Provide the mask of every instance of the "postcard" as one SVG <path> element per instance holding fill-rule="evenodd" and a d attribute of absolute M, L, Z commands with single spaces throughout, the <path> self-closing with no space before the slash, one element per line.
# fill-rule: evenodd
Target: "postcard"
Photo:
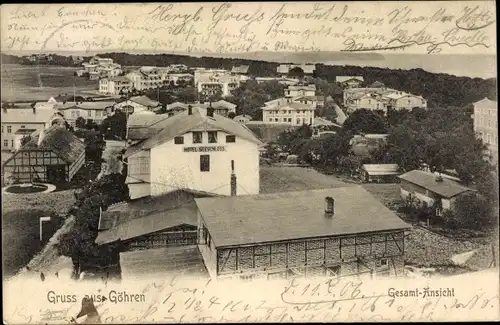
<path fill-rule="evenodd" d="M 496 9 L 494 1 L 387 1 L 312 2 L 192 2 L 178 3 L 6 4 L 1 6 L 1 92 L 3 319 L 5 324 L 116 324 L 176 323 L 494 321 L 500 319 L 499 286 L 498 108 L 497 104 Z"/>

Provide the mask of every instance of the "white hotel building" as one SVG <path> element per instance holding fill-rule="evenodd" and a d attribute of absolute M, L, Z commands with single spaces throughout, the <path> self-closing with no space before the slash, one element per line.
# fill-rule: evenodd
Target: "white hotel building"
<path fill-rule="evenodd" d="M 195 107 L 171 117 L 167 115 L 132 115 L 128 121 L 127 138 L 131 144 L 123 157 L 127 158 L 128 168 L 127 183 L 129 187 L 131 199 L 159 195 L 180 189 L 187 189 L 223 195 L 259 194 L 259 146 L 261 142 L 247 127 L 235 121 L 212 113 L 206 109 Z"/>

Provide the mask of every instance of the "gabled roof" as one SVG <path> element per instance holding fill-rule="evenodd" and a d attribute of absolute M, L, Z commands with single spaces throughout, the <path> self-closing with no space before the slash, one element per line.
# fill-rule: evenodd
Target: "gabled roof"
<path fill-rule="evenodd" d="M 118 203 L 110 206 L 106 211 L 102 211 L 99 221 L 99 228 L 100 232 L 96 240 L 96 244 L 103 244 L 113 242 L 119 240 L 125 240 L 184 224 L 197 226 L 197 210 L 193 198 L 198 197 L 216 196 L 215 194 L 186 189 L 180 189 L 160 195 L 144 197 L 126 202 Z"/>
<path fill-rule="evenodd" d="M 138 114 L 131 114 L 127 122 L 127 140 L 143 140 L 148 138 L 157 133 L 163 127 L 158 123 L 168 118 L 168 114 L 156 114 L 152 115 Z"/>
<path fill-rule="evenodd" d="M 408 229 L 412 228 L 359 185 L 346 187 L 307 191 L 211 198 L 194 199 L 216 247 L 235 246 L 249 244 L 265 243 L 289 240 L 331 236 L 337 236 Z M 335 214 L 331 217 L 325 217 L 325 199 L 328 195 L 335 200 Z"/>
<path fill-rule="evenodd" d="M 117 103 L 114 101 L 96 101 L 92 102 L 67 102 L 64 104 L 60 103 L 55 105 L 55 109 L 60 110 L 74 109 L 93 110 L 105 110 L 106 108 L 114 106 Z"/>
<path fill-rule="evenodd" d="M 395 175 L 399 174 L 399 166 L 396 164 L 363 164 L 362 169 L 363 169 L 370 175 L 376 176 L 377 175 Z"/>
<path fill-rule="evenodd" d="M 400 174 L 399 178 L 406 181 L 417 185 L 446 198 L 450 198 L 468 191 L 473 191 L 475 190 L 466 187 L 452 180 L 442 176 L 442 181 L 436 181 L 437 176 L 432 173 L 419 170 L 414 170 L 401 175 Z"/>
<path fill-rule="evenodd" d="M 336 82 L 343 83 L 352 80 L 356 80 L 362 82 L 364 81 L 364 78 L 361 76 L 337 76 L 336 78 Z"/>
<path fill-rule="evenodd" d="M 218 100 L 220 101 L 212 102 L 212 106 L 216 108 L 219 107 L 223 107 L 225 108 L 232 109 L 236 108 L 237 105 L 234 104 L 224 100 Z M 207 105 L 210 103 L 206 102 L 205 101 L 205 105 Z"/>
<path fill-rule="evenodd" d="M 41 132 L 33 136 L 30 141 L 20 148 L 20 151 L 28 151 L 34 149 L 51 151 L 57 154 L 58 156 L 69 164 L 75 162 L 85 151 L 84 143 L 77 138 L 73 133 L 67 130 L 62 126 L 54 125 L 43 131 L 44 135 L 40 145 L 38 145 L 38 140 L 40 136 Z"/>
<path fill-rule="evenodd" d="M 313 84 L 309 84 L 311 85 L 292 85 L 288 86 L 287 90 L 316 90 L 316 86 Z"/>
<path fill-rule="evenodd" d="M 136 97 L 131 97 L 129 100 L 131 101 L 147 107 L 156 107 L 160 105 L 160 104 L 158 101 L 152 100 L 146 96 L 134 96 Z"/>
<path fill-rule="evenodd" d="M 231 71 L 233 73 L 247 73 L 249 69 L 249 65 L 242 65 L 238 66 L 233 66 L 233 67 Z"/>
<path fill-rule="evenodd" d="M 481 100 L 474 103 L 472 104 L 475 106 L 479 105 L 483 107 L 487 107 L 492 109 L 496 109 L 498 104 L 497 105 L 497 101 L 491 100 L 489 98 L 485 98 Z"/>
<path fill-rule="evenodd" d="M 318 101 L 319 99 L 315 96 L 300 96 L 292 99 L 295 101 L 306 101 L 304 100 L 311 101 Z"/>
<path fill-rule="evenodd" d="M 127 157 L 139 151 L 146 149 L 150 149 L 165 142 L 172 140 L 176 136 L 182 135 L 194 129 L 203 128 L 217 130 L 221 130 L 257 144 L 261 144 L 261 141 L 245 126 L 231 119 L 215 114 L 213 118 L 207 116 L 205 109 L 194 106 L 191 116 L 185 111 L 161 121 L 154 125 L 155 128 L 161 129 L 161 131 L 155 134 L 144 141 L 128 148 L 124 156 Z"/>
<path fill-rule="evenodd" d="M 35 111 L 31 108 L 11 108 L 6 109 L 6 111 L 2 108 L 1 115 L 1 123 L 37 123 L 41 124 L 44 123 L 48 123 L 52 117 L 56 113 L 50 109 L 35 109 Z"/>

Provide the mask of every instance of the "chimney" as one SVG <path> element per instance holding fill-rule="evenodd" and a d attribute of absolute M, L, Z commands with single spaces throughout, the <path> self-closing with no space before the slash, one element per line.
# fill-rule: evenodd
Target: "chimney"
<path fill-rule="evenodd" d="M 41 130 L 40 134 L 39 134 L 37 146 L 40 146 L 45 136 L 45 130 Z"/>
<path fill-rule="evenodd" d="M 208 117 L 212 117 L 213 119 L 214 115 L 214 108 L 210 105 L 211 106 L 207 107 L 207 115 Z"/>
<path fill-rule="evenodd" d="M 440 173 L 436 173 L 435 177 L 435 181 L 438 182 L 443 182 L 443 178 L 441 174 Z"/>
<path fill-rule="evenodd" d="M 188 115 L 192 115 L 192 106 L 190 105 L 188 105 Z"/>
<path fill-rule="evenodd" d="M 333 198 L 331 197 L 326 197 L 325 200 L 325 216 L 328 217 L 332 217 L 334 214 L 334 204 L 335 202 Z"/>
<path fill-rule="evenodd" d="M 234 169 L 234 160 L 231 160 L 231 175 L 230 180 L 231 192 L 231 196 L 236 196 L 237 194 L 237 181 Z"/>

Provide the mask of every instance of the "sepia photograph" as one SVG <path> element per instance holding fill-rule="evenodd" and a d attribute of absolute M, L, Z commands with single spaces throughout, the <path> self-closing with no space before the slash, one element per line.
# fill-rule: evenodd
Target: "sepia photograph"
<path fill-rule="evenodd" d="M 110 324 L 191 323 L 500 321 L 498 131 L 496 34 L 495 1 L 391 1 L 309 2 L 236 2 L 28 4 L 1 4 L 1 134 L 3 322 L 7 324 Z"/>

